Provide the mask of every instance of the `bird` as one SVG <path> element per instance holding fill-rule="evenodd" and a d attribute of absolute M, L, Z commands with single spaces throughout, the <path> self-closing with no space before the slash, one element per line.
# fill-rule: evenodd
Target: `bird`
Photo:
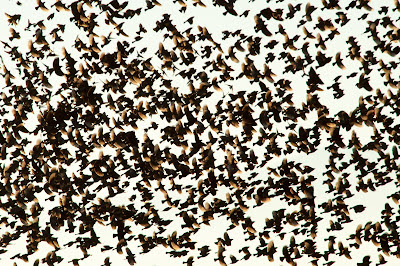
<path fill-rule="evenodd" d="M 337 258 L 355 259 L 355 249 L 363 258 L 357 265 L 386 264 L 396 255 L 398 214 L 394 206 L 400 199 L 399 193 L 385 189 L 397 183 L 398 127 L 396 116 L 400 114 L 396 57 L 399 53 L 397 20 L 398 2 L 371 4 L 367 1 L 351 1 L 345 5 L 335 0 L 323 0 L 319 5 L 309 2 L 295 4 L 279 1 L 267 6 L 251 4 L 251 9 L 237 5 L 233 0 L 199 1 L 174 0 L 170 5 L 153 0 L 134 6 L 128 1 L 92 0 L 48 3 L 39 0 L 23 14 L 5 6 L 4 20 L 9 26 L 9 34 L 2 37 L 1 72 L 4 87 L 1 93 L 0 154 L 2 178 L 0 184 L 3 234 L 0 238 L 2 256 L 27 261 L 37 255 L 34 265 L 67 261 L 78 265 L 90 260 L 96 248 L 110 253 L 103 265 L 111 265 L 114 253 L 133 266 L 144 254 L 157 249 L 179 262 L 191 265 L 204 262 L 209 256 L 222 265 L 233 264 L 243 260 L 251 264 L 256 257 L 296 265 L 307 263 L 332 265 Z M 376 208 L 377 219 L 364 222 L 361 217 L 370 208 L 367 202 L 358 201 L 359 197 L 379 192 L 384 193 L 382 208 Z M 27 253 L 12 254 L 12 242 L 27 235 Z M 205 23 L 202 13 L 225 18 L 219 23 Z M 98 225 L 113 230 L 113 243 L 104 238 Z M 197 237 L 208 229 L 215 230 L 219 232 L 200 241 Z M 52 250 L 42 254 L 41 241 L 48 243 Z M 365 242 L 374 243 L 371 253 L 364 252 Z M 82 254 L 67 251 L 78 246 Z M 260 209 L 264 213 L 260 221 L 256 214 Z M 46 213 L 48 221 L 37 222 Z M 65 235 L 72 240 L 67 243 L 61 241 Z M 274 205 L 278 200 L 284 207 Z"/>

